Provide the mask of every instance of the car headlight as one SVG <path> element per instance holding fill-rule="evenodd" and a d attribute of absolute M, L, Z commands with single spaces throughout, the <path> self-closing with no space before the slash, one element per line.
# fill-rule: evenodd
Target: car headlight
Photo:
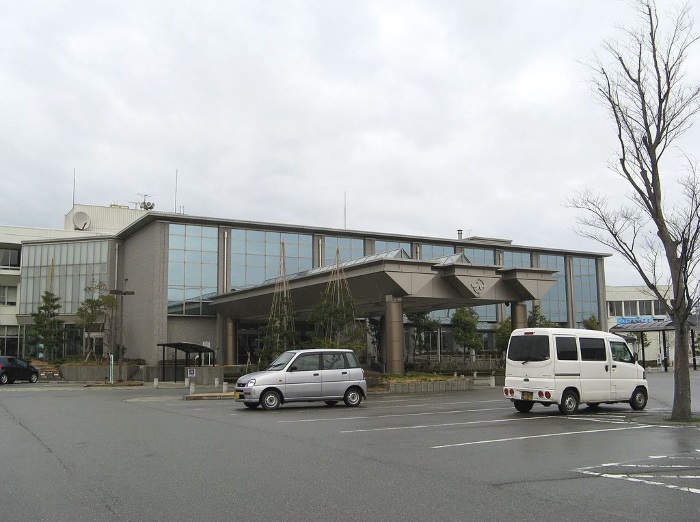
<path fill-rule="evenodd" d="M 246 384 L 247 387 L 251 387 L 255 385 L 256 381 L 256 379 L 250 379 Z"/>

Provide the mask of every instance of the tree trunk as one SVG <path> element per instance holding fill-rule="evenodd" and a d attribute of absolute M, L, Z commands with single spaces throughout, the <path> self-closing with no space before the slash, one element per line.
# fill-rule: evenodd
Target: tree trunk
<path fill-rule="evenodd" d="M 689 368 L 689 331 L 686 323 L 672 316 L 674 323 L 675 340 L 674 343 L 674 396 L 671 420 L 676 421 L 687 421 L 692 418 L 691 399 L 691 392 Z"/>

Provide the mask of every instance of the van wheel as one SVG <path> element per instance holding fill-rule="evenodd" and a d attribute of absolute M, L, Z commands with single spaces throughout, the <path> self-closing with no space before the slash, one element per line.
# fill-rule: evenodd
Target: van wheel
<path fill-rule="evenodd" d="M 338 401 L 330 400 L 329 401 L 325 401 L 325 403 L 326 405 L 331 407 L 336 405 Z"/>
<path fill-rule="evenodd" d="M 275 410 L 279 408 L 281 404 L 281 400 L 280 396 L 278 392 L 274 390 L 267 390 L 261 395 L 260 399 L 260 403 L 265 410 Z"/>
<path fill-rule="evenodd" d="M 344 398 L 344 403 L 349 407 L 355 407 L 360 405 L 362 399 L 362 395 L 360 391 L 356 388 L 351 388 L 346 391 Z"/>
<path fill-rule="evenodd" d="M 633 410 L 643 410 L 647 403 L 648 398 L 646 390 L 641 387 L 635 388 L 635 390 L 630 400 L 630 404 Z"/>
<path fill-rule="evenodd" d="M 577 395 L 574 391 L 566 390 L 562 395 L 561 401 L 559 407 L 560 412 L 566 415 L 570 415 L 576 413 L 578 409 L 579 405 L 579 400 Z"/>
<path fill-rule="evenodd" d="M 534 405 L 534 403 L 530 401 L 516 400 L 515 399 L 514 404 L 514 405 L 517 411 L 523 413 L 527 413 L 531 411 Z"/>

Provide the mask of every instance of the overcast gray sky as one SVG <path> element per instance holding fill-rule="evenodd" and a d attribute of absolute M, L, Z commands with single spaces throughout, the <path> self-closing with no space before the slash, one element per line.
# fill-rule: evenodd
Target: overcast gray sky
<path fill-rule="evenodd" d="M 574 234 L 576 211 L 564 206 L 565 197 L 588 186 L 621 196 L 626 186 L 606 168 L 616 149 L 613 128 L 604 109 L 592 98 L 584 65 L 605 39 L 619 35 L 616 25 L 635 21 L 627 0 L 292 1 L 184 0 L 112 1 L 0 0 L 0 155 L 3 171 L 0 224 L 60 228 L 73 203 L 135 205 L 145 193 L 160 211 L 183 210 L 192 215 L 455 238 L 457 228 L 467 235 L 508 238 L 516 244 L 608 252 L 604 247 Z M 636 284 L 639 278 L 620 259 L 606 261 L 607 284 Z M 700 43 L 689 62 L 689 79 L 698 80 Z M 694 128 L 685 138 L 687 153 L 695 154 L 700 130 Z M 659 0 L 662 12 L 673 2 Z M 700 0 L 691 1 L 697 17 Z"/>

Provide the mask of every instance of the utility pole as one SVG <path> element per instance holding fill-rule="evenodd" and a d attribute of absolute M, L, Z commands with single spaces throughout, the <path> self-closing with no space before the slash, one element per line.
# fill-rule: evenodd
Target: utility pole
<path fill-rule="evenodd" d="M 121 290 L 117 289 L 109 290 L 110 294 L 119 296 L 119 314 L 118 337 L 118 368 L 119 366 L 118 379 L 120 382 L 123 380 L 122 375 L 123 347 L 123 299 L 125 295 L 135 295 L 134 291 Z"/>

